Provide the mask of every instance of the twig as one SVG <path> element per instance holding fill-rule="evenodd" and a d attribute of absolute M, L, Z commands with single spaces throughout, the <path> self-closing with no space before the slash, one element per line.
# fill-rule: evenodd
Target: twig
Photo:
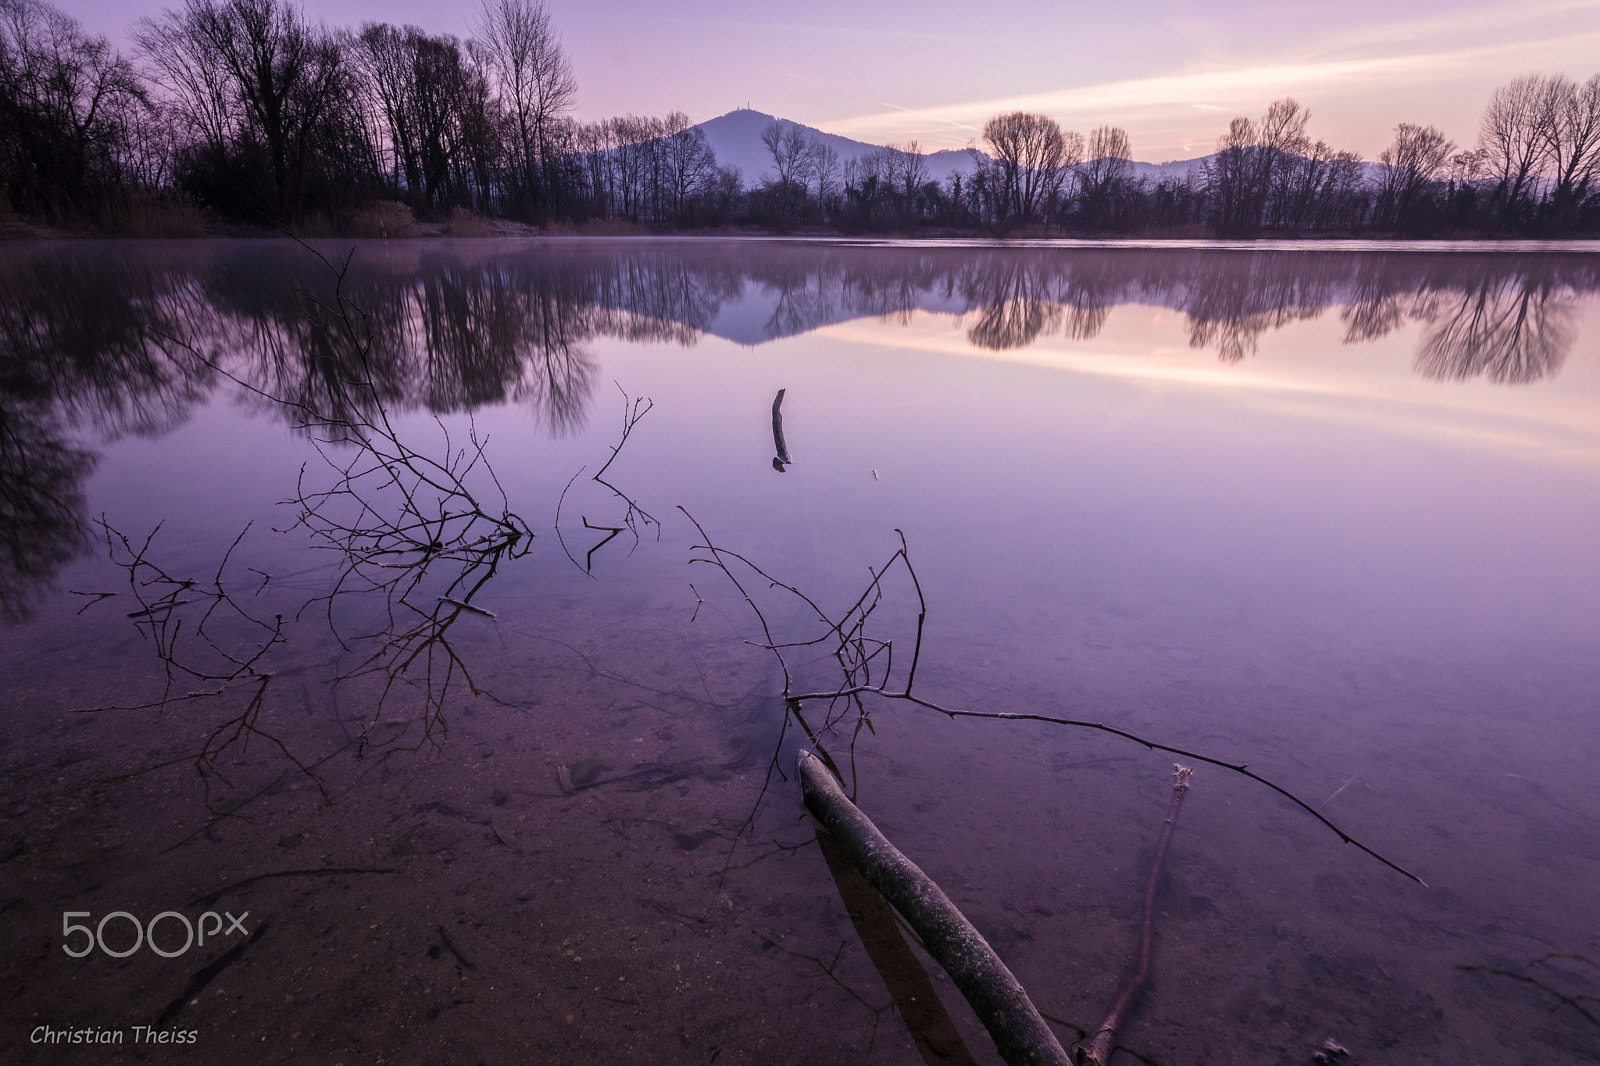
<path fill-rule="evenodd" d="M 448 596 L 439 596 L 438 601 L 475 613 L 491 618 L 498 618 L 494 612 Z"/>
<path fill-rule="evenodd" d="M 758 645 L 774 653 L 783 674 L 783 696 L 792 712 L 813 701 L 833 706 L 842 700 L 850 700 L 859 715 L 867 714 L 862 699 L 867 696 L 909 703 L 950 717 L 1011 721 L 1034 721 L 1101 732 L 1132 741 L 1153 750 L 1225 769 L 1254 781 L 1283 796 L 1334 833 L 1339 838 L 1403 876 L 1425 887 L 1425 880 L 1350 835 L 1322 813 L 1288 789 L 1248 769 L 1247 765 L 1158 742 L 1130 731 L 1101 722 L 1028 712 L 989 712 L 946 707 L 915 694 L 913 687 L 922 652 L 927 610 L 926 599 L 910 557 L 903 530 L 895 529 L 900 544 L 881 568 L 868 570 L 872 578 L 857 599 L 835 620 L 798 588 L 780 581 L 745 556 L 715 544 L 698 521 L 680 506 L 703 539 L 691 548 L 691 563 L 706 563 L 722 571 L 753 611 L 765 639 Z M 895 567 L 903 567 L 917 599 L 916 626 L 904 684 L 896 684 L 893 641 L 868 636 L 868 623 L 882 600 L 886 576 Z M 776 639 L 764 613 L 730 564 L 737 563 L 766 582 L 769 589 L 781 589 L 799 598 L 826 628 L 814 639 L 783 642 Z M 831 689 L 795 693 L 793 676 L 784 650 L 815 646 L 830 643 L 832 654 L 841 669 L 843 684 Z"/>
<path fill-rule="evenodd" d="M 1175 780 L 1172 798 L 1145 888 L 1138 946 L 1135 959 L 1122 979 L 1105 1018 L 1088 1047 L 1079 1051 L 1076 1062 L 1104 1066 L 1109 1061 L 1116 1034 L 1148 981 L 1153 953 L 1155 906 L 1161 874 L 1186 792 L 1191 769 L 1179 765 L 1175 770 Z"/>
<path fill-rule="evenodd" d="M 1572 1008 L 1592 1024 L 1600 1027 L 1600 1017 L 1584 1006 L 1583 1002 L 1600 1002 L 1597 997 L 1586 995 L 1568 996 L 1539 979 L 1499 968 L 1479 965 L 1458 965 L 1457 969 L 1466 972 L 1481 972 L 1503 977 L 1532 986 L 1548 994 L 1558 1001 L 1549 1008 L 1552 1013 L 1564 1006 Z M 1540 965 L 1552 959 L 1571 959 L 1588 962 L 1583 956 L 1551 954 L 1530 962 L 1529 966 Z"/>
<path fill-rule="evenodd" d="M 585 515 L 582 519 L 584 526 L 592 530 L 606 531 L 610 534 L 588 551 L 582 569 L 592 578 L 592 562 L 595 553 L 625 529 L 633 534 L 635 550 L 640 542 L 639 524 L 655 527 L 657 540 L 661 535 L 661 522 L 634 499 L 603 476 L 617 459 L 639 421 L 653 408 L 653 401 L 646 397 L 630 398 L 619 383 L 614 382 L 624 398 L 622 430 L 616 444 L 610 447 L 610 456 L 589 480 L 604 487 L 625 504 L 621 527 L 591 524 Z M 578 565 L 561 532 L 561 510 L 568 492 L 586 468 L 580 468 L 567 483 L 557 501 L 555 526 L 559 544 L 571 562 Z"/>

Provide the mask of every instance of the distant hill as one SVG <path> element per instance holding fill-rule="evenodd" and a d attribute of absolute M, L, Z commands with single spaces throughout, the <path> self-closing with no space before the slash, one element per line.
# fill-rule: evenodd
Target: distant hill
<path fill-rule="evenodd" d="M 1215 154 L 1188 160 L 1166 162 L 1157 164 L 1136 161 L 1132 164 L 1134 177 L 1147 180 L 1153 184 L 1165 179 L 1185 180 L 1214 158 Z"/>
<path fill-rule="evenodd" d="M 771 156 L 761 140 L 761 134 L 774 122 L 798 127 L 812 137 L 832 147 L 838 155 L 841 163 L 881 147 L 823 131 L 745 107 L 698 124 L 716 154 L 719 165 L 731 164 L 740 168 L 746 188 L 758 185 L 763 177 L 772 177 Z M 1183 181 L 1216 157 L 1214 153 L 1203 157 L 1156 164 L 1134 161 L 1133 175 L 1154 184 L 1164 179 Z M 924 157 L 931 179 L 943 183 L 954 172 L 971 173 L 972 161 L 968 150 L 960 149 L 929 153 Z M 1376 164 L 1364 163 L 1362 172 L 1369 180 L 1373 179 Z"/>
<path fill-rule="evenodd" d="M 845 160 L 859 157 L 880 147 L 823 131 L 751 109 L 737 109 L 699 124 L 715 154 L 719 165 L 731 164 L 740 168 L 747 187 L 758 184 L 764 176 L 773 177 L 770 155 L 761 140 L 761 133 L 777 120 L 788 126 L 797 126 L 811 136 L 834 149 L 842 165 Z M 924 155 L 930 178 L 942 183 L 954 171 L 971 171 L 971 160 L 966 150 L 945 150 Z"/>

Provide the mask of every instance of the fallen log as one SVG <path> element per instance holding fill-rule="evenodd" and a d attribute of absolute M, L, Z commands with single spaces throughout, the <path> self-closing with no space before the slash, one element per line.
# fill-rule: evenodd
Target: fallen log
<path fill-rule="evenodd" d="M 921 940 L 929 955 L 944 968 L 993 1038 L 1002 1057 L 1011 1066 L 1069 1066 L 1070 1058 L 1017 980 L 988 943 L 922 869 L 894 847 L 844 793 L 837 780 L 814 754 L 802 751 L 798 768 L 806 807 L 828 829 L 866 878 L 902 915 Z"/>

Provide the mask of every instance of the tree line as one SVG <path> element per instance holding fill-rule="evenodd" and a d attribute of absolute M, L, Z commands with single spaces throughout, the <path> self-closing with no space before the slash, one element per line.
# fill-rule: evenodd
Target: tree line
<path fill-rule="evenodd" d="M 663 229 L 752 225 L 769 228 L 823 227 L 851 232 L 920 230 L 1249 236 L 1264 233 L 1567 234 L 1600 232 L 1600 73 L 1580 83 L 1564 75 L 1521 76 L 1491 93 L 1473 146 L 1459 147 L 1434 126 L 1402 123 L 1375 162 L 1310 138 L 1310 112 L 1293 99 L 1275 100 L 1260 118 L 1235 117 L 1207 160 L 1181 174 L 1137 175 L 1127 131 L 1104 125 L 1085 137 L 1040 114 L 1012 112 L 989 119 L 968 169 L 934 181 L 916 141 L 846 158 L 798 125 L 775 121 L 761 137 L 772 164 L 755 176 L 719 164 L 703 133 L 680 112 L 576 122 L 577 84 L 543 0 L 484 0 L 467 39 L 379 22 L 353 29 L 314 24 L 287 0 L 187 0 L 137 24 L 128 56 L 43 0 L 0 0 L 0 213 L 69 225 L 118 229 L 153 209 L 204 210 L 222 219 L 256 225 L 324 224 L 350 231 L 382 204 L 404 204 L 415 216 L 438 218 L 461 209 L 538 224 L 617 219 Z"/>

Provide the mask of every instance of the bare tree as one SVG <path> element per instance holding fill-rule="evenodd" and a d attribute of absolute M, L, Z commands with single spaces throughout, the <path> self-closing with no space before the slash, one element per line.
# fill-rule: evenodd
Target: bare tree
<path fill-rule="evenodd" d="M 837 151 L 819 139 L 812 138 L 809 146 L 808 157 L 810 179 L 816 182 L 819 211 L 825 218 L 829 211 L 829 205 L 836 199 L 840 174 L 840 163 Z"/>
<path fill-rule="evenodd" d="M 1083 139 L 1081 134 L 1062 131 L 1058 123 L 1046 116 L 1018 111 L 997 116 L 985 123 L 984 136 L 999 167 L 1003 197 L 997 206 L 997 220 L 1011 219 L 1028 220 L 1057 197 L 1067 173 L 1082 159 Z"/>
<path fill-rule="evenodd" d="M 929 180 L 925 157 L 917 140 L 911 140 L 904 147 L 891 145 L 886 148 L 887 173 L 891 190 L 896 201 L 901 225 L 911 226 L 920 219 L 923 207 L 924 189 Z"/>
<path fill-rule="evenodd" d="M 1113 218 L 1115 201 L 1132 175 L 1131 148 L 1127 132 L 1117 127 L 1101 126 L 1091 132 L 1087 160 L 1077 168 L 1079 192 L 1086 223 L 1091 226 L 1110 224 Z"/>
<path fill-rule="evenodd" d="M 1204 183 L 1211 199 L 1213 212 L 1219 227 L 1224 233 L 1253 229 L 1260 224 L 1261 203 L 1255 198 L 1253 155 L 1257 145 L 1256 125 L 1246 116 L 1237 116 L 1231 120 L 1229 131 L 1218 139 L 1218 150 L 1204 169 Z"/>
<path fill-rule="evenodd" d="M 1204 181 L 1211 196 L 1214 221 L 1224 233 L 1250 233 L 1271 222 L 1280 222 L 1276 206 L 1292 198 L 1295 163 L 1311 149 L 1305 130 L 1311 113 L 1290 97 L 1274 101 L 1258 123 L 1240 115 L 1232 120 L 1228 133 L 1219 138 L 1217 154 L 1207 167 Z"/>
<path fill-rule="evenodd" d="M 1379 214 L 1387 225 L 1403 225 L 1420 191 L 1441 173 L 1458 147 L 1436 127 L 1402 123 L 1397 126 L 1393 143 L 1379 154 L 1379 162 L 1384 169 L 1379 180 Z"/>
<path fill-rule="evenodd" d="M 1495 90 L 1481 119 L 1479 142 L 1491 177 L 1495 183 L 1494 197 L 1499 206 L 1502 224 L 1510 225 L 1526 214 L 1534 198 L 1538 175 L 1549 151 L 1548 123 L 1551 119 L 1546 78 L 1524 75 Z"/>
<path fill-rule="evenodd" d="M 761 132 L 761 141 L 772 157 L 783 212 L 786 216 L 794 211 L 797 184 L 803 197 L 812 156 L 811 142 L 802 128 L 792 123 L 775 121 Z"/>
<path fill-rule="evenodd" d="M 1546 114 L 1542 122 L 1546 148 L 1555 183 L 1551 198 L 1559 218 L 1568 216 L 1585 197 L 1600 168 L 1600 74 L 1596 74 L 1580 86 L 1563 74 L 1547 80 L 1544 104 Z"/>
<path fill-rule="evenodd" d="M 422 32 L 411 26 L 404 31 L 387 24 L 368 23 L 350 43 L 348 50 L 359 72 L 365 97 L 381 114 L 387 133 L 386 155 L 395 190 L 421 190 L 423 185 L 419 141 L 409 90 L 413 78 L 412 43 Z"/>
<path fill-rule="evenodd" d="M 1289 200 L 1296 162 L 1304 157 L 1312 145 L 1305 130 L 1311 114 L 1292 98 L 1284 98 L 1271 103 L 1258 127 L 1260 138 L 1255 179 L 1258 188 L 1264 191 L 1263 205 L 1272 221 L 1279 221 L 1279 205 Z"/>
<path fill-rule="evenodd" d="M 319 128 L 345 100 L 348 88 L 347 73 L 335 34 L 307 23 L 302 13 L 283 0 L 186 0 L 182 11 L 168 11 L 158 20 L 143 20 L 138 33 L 143 55 L 186 100 L 188 114 L 210 133 L 220 132 L 226 142 L 255 138 L 265 151 L 279 214 L 295 209 Z"/>
<path fill-rule="evenodd" d="M 488 197 L 489 172 L 498 153 L 496 125 L 486 75 L 471 44 L 464 46 L 452 36 L 431 37 L 416 27 L 368 23 L 351 46 L 367 92 L 385 116 L 394 167 L 407 195 L 423 210 L 454 203 L 484 202 Z"/>
<path fill-rule="evenodd" d="M 573 137 L 573 149 L 581 155 L 581 174 L 578 178 L 586 188 L 589 209 L 595 216 L 608 217 L 615 213 L 617 195 L 613 150 L 615 146 L 614 125 L 610 119 L 576 126 Z"/>
<path fill-rule="evenodd" d="M 57 209 L 80 205 L 92 186 L 111 187 L 120 182 L 115 170 L 120 154 L 118 112 L 144 105 L 145 94 L 130 63 L 112 49 L 105 37 L 86 36 L 76 20 L 37 0 L 0 0 L 0 192 L 9 188 L 17 207 Z"/>
<path fill-rule="evenodd" d="M 705 187 L 705 202 L 712 220 L 719 223 L 726 222 L 733 214 L 743 188 L 743 177 L 739 167 L 730 164 L 715 167 Z"/>
<path fill-rule="evenodd" d="M 647 197 L 650 189 L 651 159 L 654 149 L 653 143 L 662 135 L 660 119 L 630 115 L 611 119 L 613 147 L 609 153 L 613 170 L 617 201 L 615 207 L 617 215 L 636 221 L 648 211 Z"/>
<path fill-rule="evenodd" d="M 238 95 L 221 56 L 213 41 L 182 11 L 167 9 L 158 18 L 144 18 L 136 22 L 133 37 L 149 77 L 167 91 L 166 108 L 188 136 L 199 138 L 207 148 L 218 155 L 225 152 L 241 120 Z"/>
<path fill-rule="evenodd" d="M 665 208 L 676 217 L 680 225 L 687 224 L 691 202 L 711 181 L 717 167 L 715 155 L 700 127 L 687 125 L 686 115 L 681 125 L 663 139 L 661 146 L 663 185 L 666 198 Z"/>
<path fill-rule="evenodd" d="M 1320 140 L 1300 154 L 1284 159 L 1284 172 L 1273 208 L 1274 224 L 1291 229 L 1353 229 L 1365 219 L 1368 198 L 1359 155 L 1349 151 L 1336 151 Z"/>
<path fill-rule="evenodd" d="M 552 26 L 545 0 L 485 0 L 473 28 L 482 40 L 496 82 L 513 115 L 516 145 L 526 190 L 536 201 L 550 194 L 549 168 L 556 154 L 551 149 L 552 134 L 559 119 L 573 107 L 577 92 L 577 81 Z"/>

